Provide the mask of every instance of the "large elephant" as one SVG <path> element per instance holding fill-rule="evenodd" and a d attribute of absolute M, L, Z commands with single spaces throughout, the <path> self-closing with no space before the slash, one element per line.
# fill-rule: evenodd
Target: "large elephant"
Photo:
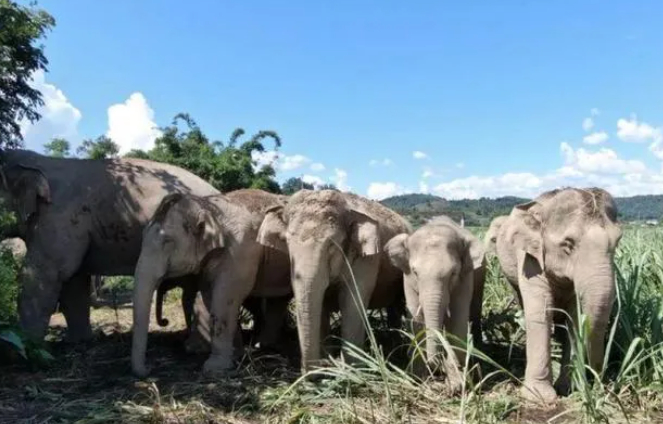
<path fill-rule="evenodd" d="M 410 224 L 398 214 L 378 203 L 352 194 L 331 190 L 300 190 L 289 199 L 286 205 L 273 207 L 266 215 L 259 232 L 260 243 L 288 253 L 291 260 L 292 285 L 296 303 L 296 317 L 301 354 L 301 368 L 304 373 L 316 365 L 321 356 L 321 339 L 322 317 L 328 317 L 323 310 L 323 301 L 328 288 L 335 288 L 342 319 L 342 339 L 359 346 L 364 343 L 365 329 L 359 306 L 374 308 L 391 306 L 402 302 L 402 272 L 391 264 L 383 249 L 383 245 L 396 234 L 412 232 Z"/>
<path fill-rule="evenodd" d="M 0 198 L 17 214 L 17 225 L 5 231 L 4 237 L 21 237 L 25 242 L 27 251 L 20 279 L 21 290 L 18 301 L 20 327 L 31 337 L 42 339 L 48 327 L 49 319 L 59 301 L 67 322 L 69 340 L 88 339 L 91 335 L 90 319 L 90 275 L 132 275 L 140 252 L 143 228 L 163 197 L 170 193 L 177 192 L 207 195 L 219 193 L 215 188 L 191 173 L 175 166 L 145 160 L 133 159 L 92 160 L 48 157 L 27 150 L 5 150 L 0 153 Z"/>
<path fill-rule="evenodd" d="M 265 248 L 256 241 L 258 229 L 262 221 L 262 215 L 254 213 L 223 195 L 201 197 L 192 195 L 172 194 L 165 197 L 145 229 L 142 247 L 135 274 L 134 297 L 134 322 L 132 352 L 132 369 L 137 376 L 145 376 L 148 372 L 145 362 L 145 356 L 151 301 L 154 291 L 162 281 L 186 275 L 197 275 L 204 305 L 210 316 L 209 320 L 203 319 L 193 323 L 198 333 L 209 337 L 211 344 L 211 353 L 204 367 L 205 371 L 227 371 L 233 366 L 234 342 L 240 305 L 250 295 L 262 297 L 280 297 L 292 292 L 288 278 L 273 280 L 272 276 L 284 271 L 273 270 L 269 255 L 264 255 Z M 283 266 L 283 261 L 274 263 L 279 266 Z"/>
<path fill-rule="evenodd" d="M 564 310 L 576 321 L 576 298 L 580 299 L 580 306 L 589 319 L 588 355 L 590 364 L 596 371 L 601 369 L 604 352 L 604 338 L 615 296 L 613 257 L 622 233 L 617 221 L 617 210 L 613 197 L 607 192 L 598 188 L 565 188 L 545 192 L 531 202 L 515 206 L 499 231 L 496 245 L 499 262 L 508 280 L 521 294 L 526 326 L 526 350 L 527 360 L 523 396 L 533 400 L 554 401 L 557 395 L 552 383 L 551 358 L 551 325 L 564 319 L 563 313 L 553 313 L 553 308 Z M 570 356 L 569 337 L 563 337 L 562 372 L 554 385 L 561 394 L 570 391 L 570 377 L 568 364 Z"/>
<path fill-rule="evenodd" d="M 480 306 L 483 281 L 475 277 L 475 271 L 483 277 L 484 273 L 480 271 L 485 267 L 482 245 L 476 237 L 446 216 L 441 216 L 430 221 L 410 234 L 401 234 L 392 238 L 384 247 L 392 263 L 404 273 L 404 289 L 407 308 L 413 320 L 415 332 L 419 332 L 423 328 L 438 330 L 446 330 L 462 342 L 466 341 L 469 320 L 480 321 L 480 308 L 476 316 L 470 316 L 472 303 L 476 297 Z M 449 384 L 455 389 L 462 387 L 462 375 L 457 373 L 460 364 L 465 364 L 465 350 L 456 350 L 456 352 L 447 351 L 447 368 Z M 437 357 L 439 350 L 437 337 L 427 337 L 426 342 L 426 353 L 429 363 L 433 364 Z"/>

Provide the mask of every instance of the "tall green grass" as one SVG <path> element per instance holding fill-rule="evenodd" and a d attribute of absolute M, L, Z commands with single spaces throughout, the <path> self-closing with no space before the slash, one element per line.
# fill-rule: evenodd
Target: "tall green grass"
<path fill-rule="evenodd" d="M 330 366 L 310 372 L 327 378 L 321 382 L 307 385 L 305 375 L 272 401 L 273 406 L 287 404 L 300 410 L 297 422 L 466 422 L 489 423 L 515 420 L 524 406 L 516 391 L 524 371 L 524 324 L 521 311 L 513 300 L 513 294 L 501 273 L 497 261 L 494 257 L 488 265 L 483 314 L 485 352 L 478 351 L 470 338 L 465 348 L 468 354 L 464 368 L 465 384 L 460 394 L 448 393 L 440 379 L 432 374 L 420 380 L 407 372 L 407 365 L 389 362 L 390 352 L 384 353 L 374 334 L 387 330 L 375 326 L 364 311 L 369 341 L 367 349 L 345 345 L 345 354 L 351 361 L 329 358 Z M 577 325 L 569 329 L 576 336 L 572 339 L 570 365 L 573 394 L 559 402 L 561 406 L 544 419 L 554 422 L 559 419 L 592 423 L 605 422 L 636 422 L 663 417 L 663 228 L 632 228 L 626 228 L 615 258 L 617 295 L 606 340 L 605 360 L 601 370 L 592 370 L 588 364 L 586 347 L 588 319 L 579 309 Z M 417 351 L 422 336 L 405 332 L 405 339 L 411 351 Z M 559 346 L 554 345 L 555 373 L 559 372 Z M 310 409 L 310 405 L 319 405 L 333 403 L 333 411 L 326 409 Z M 483 229 L 472 229 L 477 235 L 482 236 Z M 445 334 L 437 332 L 434 337 L 449 337 Z"/>

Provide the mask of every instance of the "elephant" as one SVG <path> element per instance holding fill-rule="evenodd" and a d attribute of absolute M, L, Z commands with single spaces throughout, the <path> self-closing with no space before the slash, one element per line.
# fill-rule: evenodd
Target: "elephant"
<path fill-rule="evenodd" d="M 145 358 L 151 299 L 155 289 L 166 279 L 173 279 L 187 275 L 196 275 L 200 292 L 194 307 L 198 307 L 200 298 L 209 314 L 209 319 L 198 319 L 202 314 L 194 314 L 194 326 L 197 333 L 209 338 L 211 352 L 204 365 L 204 373 L 225 373 L 233 367 L 234 346 L 240 305 L 250 295 L 261 297 L 281 297 L 292 293 L 289 278 L 273 279 L 274 275 L 281 275 L 284 271 L 273 267 L 284 267 L 289 273 L 289 260 L 271 262 L 272 256 L 264 254 L 266 248 L 255 241 L 263 218 L 225 195 L 199 196 L 175 193 L 166 196 L 145 228 L 141 252 L 135 272 L 132 353 L 132 370 L 139 378 L 148 375 Z"/>
<path fill-rule="evenodd" d="M 474 235 L 447 216 L 441 216 L 431 220 L 411 234 L 404 233 L 391 238 L 384 247 L 393 265 L 399 268 L 404 274 L 404 291 L 408 311 L 413 320 L 415 334 L 424 326 L 428 329 L 440 330 L 445 329 L 462 342 L 466 341 L 469 321 L 480 322 L 481 303 L 485 262 L 482 244 Z M 463 380 L 462 375 L 458 373 L 459 365 L 465 363 L 465 352 L 461 350 L 454 352 L 448 349 L 446 370 L 449 384 L 455 390 L 461 388 Z M 434 364 L 439 350 L 436 337 L 427 337 L 426 342 L 426 353 L 429 364 Z M 479 303 L 478 315 L 471 316 L 472 307 L 477 298 Z"/>
<path fill-rule="evenodd" d="M 497 236 L 501 227 L 507 219 L 509 215 L 502 215 L 494 218 L 491 222 L 487 231 L 484 236 L 484 249 L 487 254 L 496 254 L 496 244 Z"/>
<path fill-rule="evenodd" d="M 112 159 L 100 160 L 48 157 L 29 150 L 14 149 L 0 151 L 0 199 L 17 215 L 17 224 L 5 230 L 4 237 L 21 237 L 25 242 L 27 251 L 22 272 L 19 278 L 21 288 L 18 300 L 19 325 L 28 337 L 41 340 L 47 331 L 50 317 L 59 301 L 67 323 L 67 338 L 71 341 L 88 340 L 92 334 L 90 323 L 90 275 L 132 275 L 140 252 L 143 228 L 165 195 L 175 192 L 209 195 L 219 193 L 214 187 L 195 175 L 176 166 L 139 159 Z"/>
<path fill-rule="evenodd" d="M 341 327 L 342 339 L 358 346 L 363 345 L 366 331 L 359 306 L 366 308 L 378 308 L 396 305 L 403 300 L 402 272 L 392 265 L 383 249 L 383 244 L 397 234 L 412 232 L 412 227 L 404 218 L 385 206 L 353 194 L 334 190 L 314 190 L 302 189 L 291 196 L 286 205 L 278 205 L 268 210 L 259 231 L 258 239 L 261 244 L 288 253 L 291 261 L 291 276 L 296 305 L 296 316 L 301 356 L 301 372 L 305 374 L 321 362 L 321 333 L 330 323 L 323 321 L 334 302 L 325 298 L 329 288 L 333 292 L 342 316 Z"/>
<path fill-rule="evenodd" d="M 622 234 L 613 197 L 605 190 L 598 188 L 561 188 L 543 193 L 532 201 L 515 206 L 499 230 L 496 245 L 498 260 L 507 279 L 521 295 L 526 329 L 526 367 L 524 385 L 520 392 L 526 399 L 543 401 L 549 403 L 557 400 L 557 393 L 566 394 L 570 389 L 570 344 L 569 337 L 562 337 L 562 351 L 561 372 L 553 387 L 552 383 L 551 356 L 551 324 L 564 320 L 565 315 L 559 312 L 553 313 L 553 308 L 565 311 L 571 318 L 569 325 L 577 324 L 577 306 L 581 306 L 589 321 L 588 353 L 590 366 L 600 372 L 604 353 L 604 338 L 616 292 L 613 258 Z"/>

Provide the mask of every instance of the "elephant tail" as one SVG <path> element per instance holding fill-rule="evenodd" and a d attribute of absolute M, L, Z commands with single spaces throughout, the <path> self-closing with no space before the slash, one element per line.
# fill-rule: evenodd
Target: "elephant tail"
<path fill-rule="evenodd" d="M 163 284 L 158 287 L 157 291 L 156 304 L 156 320 L 159 326 L 164 327 L 169 325 L 169 320 L 163 317 L 163 304 L 164 296 L 167 291 Z"/>

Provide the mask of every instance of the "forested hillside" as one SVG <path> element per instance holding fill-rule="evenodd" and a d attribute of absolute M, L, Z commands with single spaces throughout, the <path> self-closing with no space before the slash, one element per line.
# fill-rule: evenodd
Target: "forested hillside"
<path fill-rule="evenodd" d="M 524 202 L 530 199 L 509 196 L 492 199 L 488 198 L 457 200 L 448 200 L 434 195 L 424 194 L 407 194 L 393 197 L 382 200 L 383 204 L 408 217 L 415 225 L 419 225 L 429 218 L 442 214 L 448 215 L 457 220 L 464 215 L 466 225 L 475 226 L 487 226 L 492 218 L 499 215 L 508 214 L 514 205 Z M 616 198 L 620 219 L 626 221 L 649 220 L 653 219 L 658 220 L 663 217 L 663 195 L 642 195 L 632 197 Z"/>

